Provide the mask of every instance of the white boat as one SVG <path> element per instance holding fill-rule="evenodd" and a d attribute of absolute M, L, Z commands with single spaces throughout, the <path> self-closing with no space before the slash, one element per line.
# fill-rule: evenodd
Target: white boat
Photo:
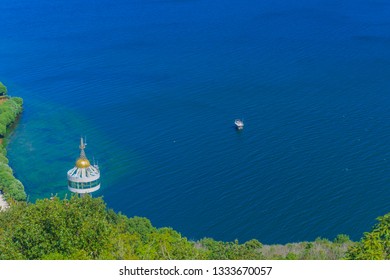
<path fill-rule="evenodd" d="M 243 120 L 239 119 L 236 119 L 234 123 L 235 124 L 237 129 L 243 129 L 244 125 Z"/>

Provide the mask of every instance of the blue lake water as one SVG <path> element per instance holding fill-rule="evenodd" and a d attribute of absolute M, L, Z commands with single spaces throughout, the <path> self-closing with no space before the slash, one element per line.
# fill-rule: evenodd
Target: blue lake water
<path fill-rule="evenodd" d="M 108 206 L 129 216 L 145 216 L 157 227 L 170 226 L 190 239 L 209 237 L 224 241 L 257 239 L 264 243 L 282 243 L 313 240 L 317 237 L 333 238 L 341 232 L 356 240 L 375 223 L 375 218 L 390 211 L 390 3 L 383 1 L 306 1 L 204 0 L 144 0 L 92 1 L 14 0 L 1 3 L 0 48 L 0 80 L 7 85 L 10 94 L 23 97 L 25 110 L 10 140 L 8 156 L 16 175 L 24 183 L 30 201 L 56 194 L 66 196 L 66 171 L 72 167 L 77 157 L 80 136 L 87 136 L 87 156 L 99 162 L 102 174 L 102 188 L 93 196 L 103 196 Z M 246 128 L 239 133 L 233 126 L 234 118 L 244 118 Z"/>

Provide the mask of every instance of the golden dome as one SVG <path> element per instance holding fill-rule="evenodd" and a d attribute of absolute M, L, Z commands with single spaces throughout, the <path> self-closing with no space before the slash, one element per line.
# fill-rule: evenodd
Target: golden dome
<path fill-rule="evenodd" d="M 86 168 L 90 166 L 90 163 L 88 159 L 86 158 L 79 158 L 76 162 L 76 166 L 79 168 Z"/>

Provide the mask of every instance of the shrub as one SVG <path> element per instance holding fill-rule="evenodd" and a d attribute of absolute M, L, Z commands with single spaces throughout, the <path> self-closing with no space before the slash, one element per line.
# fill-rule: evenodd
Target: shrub
<path fill-rule="evenodd" d="M 338 234 L 340 235 L 337 235 L 333 242 L 339 244 L 348 243 L 346 242 L 351 242 L 351 241 L 348 235 L 342 234 Z"/>

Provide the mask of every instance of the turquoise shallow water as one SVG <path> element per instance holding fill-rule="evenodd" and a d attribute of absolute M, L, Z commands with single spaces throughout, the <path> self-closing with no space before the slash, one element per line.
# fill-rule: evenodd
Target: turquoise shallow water
<path fill-rule="evenodd" d="M 88 3 L 51 1 L 17 1 L 3 5 L 0 45 L 0 79 L 8 86 L 10 93 L 25 98 L 25 110 L 9 143 L 9 157 L 16 174 L 24 183 L 30 200 L 57 194 L 66 195 L 66 171 L 72 167 L 78 154 L 78 142 L 81 135 L 88 136 L 87 156 L 98 160 L 102 171 L 102 188 L 96 195 L 103 196 L 109 207 L 130 216 L 147 216 L 155 226 L 170 226 L 191 239 L 210 237 L 220 240 L 245 240 L 256 238 L 265 243 L 282 243 L 314 239 L 319 236 L 333 239 L 340 232 L 357 239 L 375 223 L 375 218 L 390 211 L 389 149 L 390 137 L 389 107 L 390 69 L 389 4 L 384 2 L 346 1 L 280 1 L 270 4 L 253 1 L 125 1 Z M 232 126 L 236 117 L 244 118 L 247 127 L 239 133 Z"/>

